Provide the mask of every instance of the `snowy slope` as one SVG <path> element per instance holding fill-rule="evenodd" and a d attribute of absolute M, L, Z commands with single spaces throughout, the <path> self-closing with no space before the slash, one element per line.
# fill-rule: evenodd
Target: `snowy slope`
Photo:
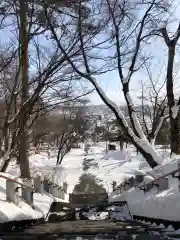
<path fill-rule="evenodd" d="M 98 179 L 102 180 L 102 184 L 105 186 L 107 191 L 110 192 L 112 191 L 112 182 L 115 181 L 118 183 L 121 183 L 125 177 L 129 177 L 133 175 L 136 168 L 137 170 L 140 163 L 135 157 L 135 153 L 133 148 L 129 148 L 128 150 L 119 151 L 121 150 L 112 151 L 108 151 L 107 155 L 105 149 L 105 143 L 98 143 L 94 146 L 91 146 L 88 154 L 87 159 L 94 159 L 94 162 L 98 164 L 98 168 L 90 168 L 87 172 L 92 174 L 96 176 Z M 118 150 L 118 145 L 117 148 Z"/>

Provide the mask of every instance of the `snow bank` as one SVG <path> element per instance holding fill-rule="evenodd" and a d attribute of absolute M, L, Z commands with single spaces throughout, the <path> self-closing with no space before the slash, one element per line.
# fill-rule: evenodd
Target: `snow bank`
<path fill-rule="evenodd" d="M 177 178 L 173 178 L 171 174 L 168 177 L 168 188 L 164 190 L 160 191 L 154 186 L 150 191 L 146 192 L 134 187 L 118 195 L 111 193 L 109 197 L 109 202 L 120 201 L 127 201 L 132 215 L 144 216 L 152 218 L 156 218 L 173 221 L 180 221 L 180 216 L 179 212 L 180 208 L 180 182 Z M 166 158 L 162 164 L 162 165 L 155 168 L 145 173 L 156 177 L 156 178 L 162 175 L 170 172 L 180 167 L 180 156 L 175 156 L 172 158 Z M 144 179 L 144 183 L 148 183 L 152 181 L 154 177 L 146 176 Z"/>

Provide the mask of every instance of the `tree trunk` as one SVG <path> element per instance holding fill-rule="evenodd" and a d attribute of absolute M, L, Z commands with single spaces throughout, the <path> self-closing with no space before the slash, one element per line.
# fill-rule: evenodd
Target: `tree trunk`
<path fill-rule="evenodd" d="M 106 155 L 108 151 L 108 145 L 106 140 Z"/>
<path fill-rule="evenodd" d="M 22 87 L 21 104 L 21 108 L 27 100 L 28 98 L 28 39 L 26 14 L 27 12 L 27 4 L 26 0 L 19 0 L 20 8 L 20 47 L 21 45 L 20 54 L 20 64 L 22 76 Z M 22 113 L 20 117 L 20 129 L 21 127 L 19 146 L 19 159 L 20 165 L 21 177 L 26 178 L 30 178 L 29 162 L 28 157 L 28 135 L 26 129 L 27 121 L 27 117 L 25 111 L 22 111 Z"/>
<path fill-rule="evenodd" d="M 5 159 L 5 161 L 4 161 L 2 166 L 1 167 L 1 172 L 6 172 L 6 171 L 11 159 L 10 155 L 9 158 Z"/>
<path fill-rule="evenodd" d="M 58 165 L 61 160 L 61 149 L 62 151 L 61 146 L 59 146 L 57 157 L 56 165 L 57 163 Z"/>
<path fill-rule="evenodd" d="M 174 120 L 171 116 L 170 118 L 171 130 L 170 128 L 171 142 L 171 153 L 180 154 L 180 112 L 178 112 L 178 114 L 176 118 Z"/>
<path fill-rule="evenodd" d="M 167 82 L 166 86 L 168 103 L 170 120 L 170 128 L 171 144 L 170 142 L 171 149 L 171 153 L 180 154 L 180 119 L 179 109 L 177 116 L 173 116 L 172 108 L 176 105 L 173 91 L 173 69 L 175 53 L 175 45 L 173 43 L 168 46 L 168 57 L 167 76 Z"/>
<path fill-rule="evenodd" d="M 120 144 L 120 150 L 123 150 L 124 142 L 125 141 L 121 141 L 119 142 Z"/>

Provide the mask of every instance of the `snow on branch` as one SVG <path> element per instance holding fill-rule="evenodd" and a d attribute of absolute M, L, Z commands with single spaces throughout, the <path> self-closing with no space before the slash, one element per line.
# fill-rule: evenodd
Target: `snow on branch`
<path fill-rule="evenodd" d="M 161 117 L 160 116 L 160 120 L 156 128 L 154 133 L 154 137 L 151 141 L 152 146 L 154 146 L 156 138 L 160 130 L 165 119 L 169 117 L 169 115 L 165 115 Z"/>
<path fill-rule="evenodd" d="M 114 110 L 118 116 L 121 120 L 123 125 L 127 130 L 129 135 L 131 136 L 138 146 L 139 146 L 145 151 L 153 156 L 154 160 L 158 163 L 162 162 L 161 161 L 161 159 L 157 152 L 155 150 L 148 141 L 146 137 L 144 138 L 140 138 L 136 136 L 130 127 L 124 115 L 118 106 L 118 105 L 108 98 L 106 94 L 100 86 L 94 77 L 89 77 L 90 82 L 93 84 L 100 96 L 104 101 L 107 105 L 114 109 Z"/>

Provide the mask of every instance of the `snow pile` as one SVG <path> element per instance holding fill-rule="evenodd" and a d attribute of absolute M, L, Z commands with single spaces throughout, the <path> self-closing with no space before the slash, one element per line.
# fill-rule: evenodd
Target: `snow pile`
<path fill-rule="evenodd" d="M 83 212 L 83 215 L 87 217 L 90 220 L 101 220 L 106 219 L 119 220 L 123 220 L 132 219 L 128 208 L 127 205 L 123 205 L 125 206 L 112 206 L 105 209 L 105 211 L 102 210 L 102 212 L 100 211 L 97 212 L 96 209 L 97 208 L 91 209 L 87 212 Z M 78 220 L 79 218 L 79 213 L 76 213 L 76 216 Z"/>
<path fill-rule="evenodd" d="M 91 210 L 88 211 L 90 212 L 84 212 L 83 215 L 85 216 L 90 220 L 100 220 L 107 219 L 108 215 L 108 213 L 106 212 L 97 212 L 93 209 Z M 78 220 L 78 217 L 77 218 Z"/>

